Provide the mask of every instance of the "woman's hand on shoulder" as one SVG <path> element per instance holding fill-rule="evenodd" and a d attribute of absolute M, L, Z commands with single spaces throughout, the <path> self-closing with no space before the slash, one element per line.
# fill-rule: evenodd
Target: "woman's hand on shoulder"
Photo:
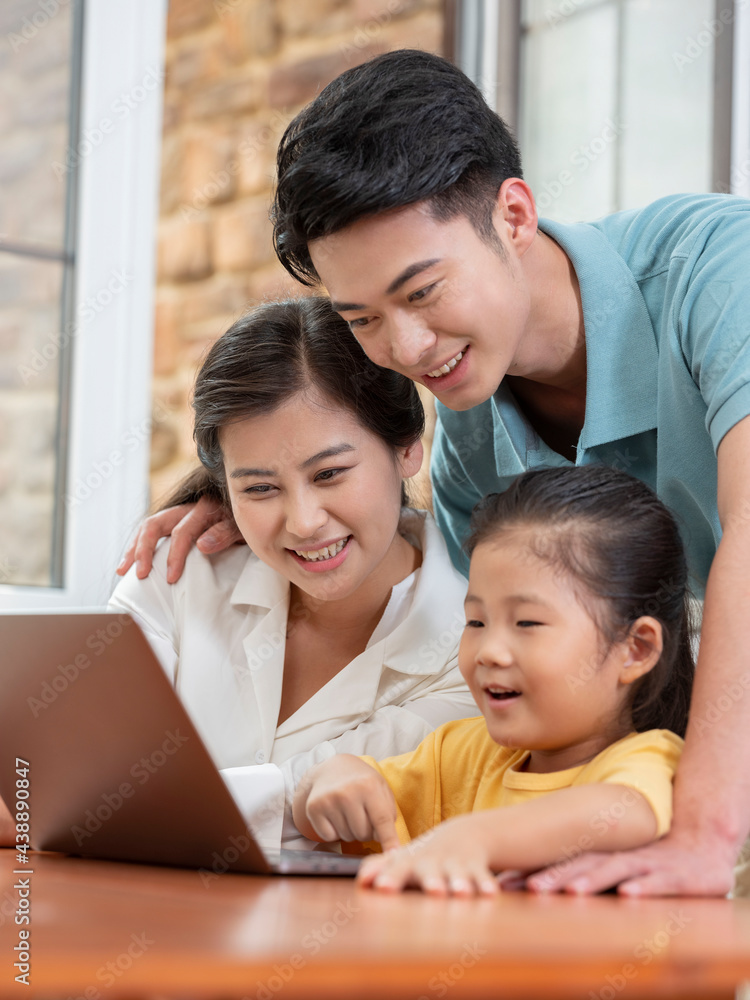
<path fill-rule="evenodd" d="M 151 571 L 154 552 L 158 542 L 162 537 L 171 536 L 170 546 L 167 561 L 167 583 L 175 583 L 182 574 L 187 556 L 194 544 L 205 554 L 214 554 L 244 540 L 227 508 L 214 498 L 203 496 L 195 504 L 185 504 L 167 508 L 145 519 L 139 527 L 117 570 L 118 575 L 124 575 L 135 561 L 138 579 L 144 579 Z"/>
<path fill-rule="evenodd" d="M 341 754 L 333 757 L 307 772 L 298 786 L 293 805 L 293 818 L 298 830 L 306 837 L 326 842 L 341 840 L 346 841 L 363 841 L 378 840 L 384 851 L 399 846 L 395 823 L 397 812 L 394 796 L 388 784 L 379 772 L 356 756 Z"/>

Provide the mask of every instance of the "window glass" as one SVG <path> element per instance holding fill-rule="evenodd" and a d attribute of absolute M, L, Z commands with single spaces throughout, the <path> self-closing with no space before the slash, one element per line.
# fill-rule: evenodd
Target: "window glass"
<path fill-rule="evenodd" d="M 59 580 L 59 526 L 61 513 L 56 504 L 56 482 L 64 437 L 64 349 L 65 300 L 71 277 L 72 260 L 67 250 L 66 214 L 72 186 L 69 164 L 69 133 L 74 86 L 74 31 L 75 3 L 42 5 L 21 0 L 4 0 L 0 9 L 0 170 L 0 583 L 54 586 Z"/>

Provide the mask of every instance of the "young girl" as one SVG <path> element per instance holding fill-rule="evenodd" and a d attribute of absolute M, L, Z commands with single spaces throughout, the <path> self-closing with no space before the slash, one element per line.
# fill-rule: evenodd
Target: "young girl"
<path fill-rule="evenodd" d="M 324 840 L 378 840 L 384 849 L 403 847 L 367 859 L 359 875 L 362 884 L 392 891 L 414 884 L 431 893 L 496 893 L 496 873 L 508 870 L 535 871 L 583 852 L 624 850 L 648 843 L 668 831 L 671 819 L 671 786 L 687 721 L 692 675 L 686 565 L 678 529 L 672 515 L 645 484 L 606 466 L 541 469 L 522 475 L 505 493 L 487 496 L 474 511 L 468 548 L 471 558 L 465 629 L 459 648 L 459 666 L 484 717 L 448 723 L 426 738 L 415 751 L 380 762 L 342 755 L 312 769 L 299 785 L 293 807 L 295 823 L 306 836 Z"/>

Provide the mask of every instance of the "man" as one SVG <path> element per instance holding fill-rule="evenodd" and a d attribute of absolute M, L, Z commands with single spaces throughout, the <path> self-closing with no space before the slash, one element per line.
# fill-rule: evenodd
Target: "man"
<path fill-rule="evenodd" d="M 393 52 L 343 74 L 291 122 L 278 151 L 278 190 L 273 211 L 275 247 L 284 266 L 305 284 L 322 283 L 369 357 L 428 387 L 439 401 L 431 471 L 436 515 L 458 566 L 471 507 L 485 492 L 501 490 L 524 468 L 597 462 L 615 465 L 649 482 L 680 517 L 696 591 L 706 591 L 702 639 L 686 745 L 675 786 L 675 816 L 671 834 L 650 848 L 607 856 L 584 855 L 565 868 L 534 876 L 533 886 L 591 892 L 619 883 L 622 893 L 726 893 L 732 886 L 732 866 L 750 827 L 750 745 L 743 737 L 750 718 L 750 680 L 745 650 L 750 649 L 750 307 L 750 201 L 722 196 L 680 196 L 591 224 L 568 226 L 538 220 L 531 190 L 522 178 L 519 152 L 507 129 L 466 77 L 444 60 L 421 52 Z M 170 571 L 178 576 L 187 543 L 206 523 L 199 511 L 180 524 Z M 136 551 L 140 573 L 147 572 L 153 539 L 176 521 L 161 520 L 144 529 Z M 221 548 L 229 535 L 218 530 Z"/>

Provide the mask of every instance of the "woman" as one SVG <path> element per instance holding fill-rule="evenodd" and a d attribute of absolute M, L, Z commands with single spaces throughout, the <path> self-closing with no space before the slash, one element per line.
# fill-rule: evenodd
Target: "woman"
<path fill-rule="evenodd" d="M 208 558 L 193 550 L 177 584 L 167 584 L 167 546 L 158 549 L 151 574 L 141 581 L 133 568 L 113 592 L 112 607 L 132 613 L 141 625 L 218 765 L 236 782 L 250 779 L 251 794 L 263 784 L 262 800 L 286 803 L 286 808 L 255 809 L 254 826 L 265 846 L 278 846 L 286 810 L 285 840 L 292 836 L 290 803 L 297 779 L 313 765 L 338 752 L 387 756 L 410 750 L 439 724 L 477 711 L 456 667 L 466 581 L 452 568 L 444 543 L 429 514 L 404 508 L 403 480 L 419 471 L 424 414 L 413 382 L 370 362 L 325 298 L 305 298 L 261 307 L 238 321 L 211 349 L 196 381 L 193 401 L 197 450 L 248 544 Z"/>

